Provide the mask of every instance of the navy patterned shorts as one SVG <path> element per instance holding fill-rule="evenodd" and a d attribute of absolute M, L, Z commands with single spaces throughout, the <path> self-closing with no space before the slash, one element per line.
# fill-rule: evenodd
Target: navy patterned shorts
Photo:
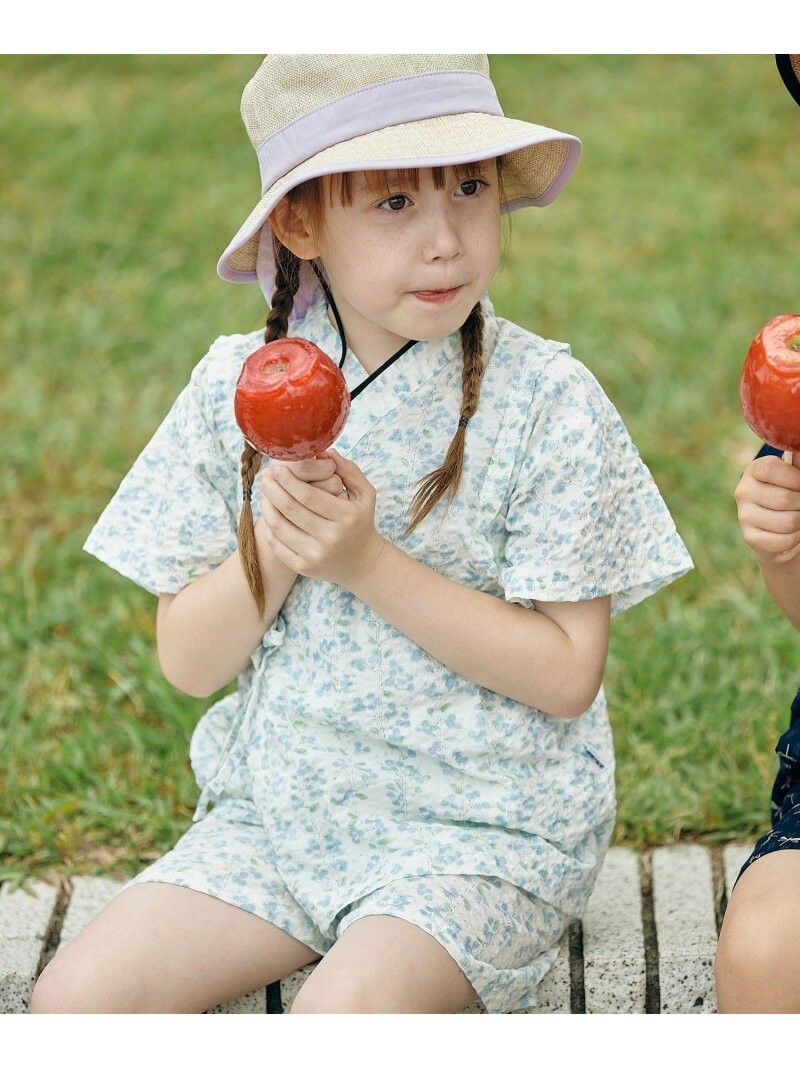
<path fill-rule="evenodd" d="M 785 849 L 800 849 L 800 689 L 791 705 L 791 717 L 789 729 L 781 736 L 776 747 L 780 765 L 773 787 L 771 805 L 772 828 L 756 842 L 753 852 L 741 869 L 740 876 L 753 862 L 770 853 Z"/>

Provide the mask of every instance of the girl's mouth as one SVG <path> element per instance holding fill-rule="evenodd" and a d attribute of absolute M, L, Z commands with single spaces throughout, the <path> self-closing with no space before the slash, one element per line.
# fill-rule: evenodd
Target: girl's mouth
<path fill-rule="evenodd" d="M 428 303 L 432 303 L 436 304 L 445 303 L 454 298 L 459 293 L 461 286 L 449 289 L 417 291 L 413 291 L 413 295 L 417 298 Z"/>

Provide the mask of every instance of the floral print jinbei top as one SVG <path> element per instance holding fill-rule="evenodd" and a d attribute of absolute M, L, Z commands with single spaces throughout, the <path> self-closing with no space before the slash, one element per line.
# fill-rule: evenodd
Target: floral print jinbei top
<path fill-rule="evenodd" d="M 201 791 L 196 820 L 222 795 L 252 798 L 269 834 L 277 862 L 294 896 L 333 916 L 350 902 L 394 879 L 431 873 L 468 873 L 500 876 L 571 914 L 580 915 L 609 842 L 614 816 L 614 760 L 604 694 L 578 719 L 561 721 L 468 681 L 450 671 L 340 586 L 300 576 L 234 692 L 222 698 L 203 716 L 192 738 L 191 759 Z M 495 315 L 484 297 L 486 366 L 478 410 L 468 425 L 463 479 L 451 505 L 440 503 L 411 535 L 404 534 L 407 510 L 419 480 L 441 463 L 459 418 L 461 370 L 460 335 L 416 344 L 357 397 L 336 448 L 362 469 L 377 490 L 376 527 L 404 551 L 459 583 L 529 607 L 532 601 L 574 601 L 612 594 L 612 612 L 628 608 L 687 571 L 692 563 L 660 495 L 615 409 L 591 374 L 562 343 L 544 340 Z M 86 550 L 155 594 L 174 593 L 227 558 L 236 548 L 241 437 L 233 416 L 233 390 L 243 361 L 263 340 L 261 332 L 218 338 L 87 538 Z M 340 344 L 321 297 L 291 332 L 314 341 L 335 358 Z M 350 352 L 343 367 L 351 390 L 367 376 Z"/>

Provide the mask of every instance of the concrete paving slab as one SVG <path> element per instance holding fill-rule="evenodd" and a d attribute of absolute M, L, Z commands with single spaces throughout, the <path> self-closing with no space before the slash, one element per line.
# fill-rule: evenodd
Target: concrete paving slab
<path fill-rule="evenodd" d="M 639 857 L 632 849 L 614 846 L 608 853 L 583 919 L 585 1013 L 626 1014 L 645 1013 L 646 974 Z"/>
<path fill-rule="evenodd" d="M 57 898 L 57 887 L 38 881 L 29 884 L 27 890 L 9 891 L 6 886 L 0 887 L 0 1014 L 21 1014 L 27 1012 L 39 962 L 50 920 Z"/>
<path fill-rule="evenodd" d="M 701 846 L 689 844 L 658 848 L 653 852 L 653 895 L 659 959 L 660 1009 L 662 1013 L 696 1014 L 716 1012 L 716 993 L 713 970 L 717 936 L 711 862 L 708 851 Z"/>
<path fill-rule="evenodd" d="M 265 1014 L 267 1010 L 266 993 L 266 987 L 232 1000 L 212 1009 L 208 1010 L 208 1014 Z"/>
<path fill-rule="evenodd" d="M 36 939 L 20 938 L 0 939 L 0 1014 L 23 1014 L 28 1012 L 31 994 L 35 980 L 37 966 L 41 955 L 42 943 Z"/>
<path fill-rule="evenodd" d="M 57 896 L 57 887 L 42 881 L 30 881 L 24 889 L 8 890 L 7 884 L 0 887 L 0 938 L 7 939 L 44 939 Z"/>

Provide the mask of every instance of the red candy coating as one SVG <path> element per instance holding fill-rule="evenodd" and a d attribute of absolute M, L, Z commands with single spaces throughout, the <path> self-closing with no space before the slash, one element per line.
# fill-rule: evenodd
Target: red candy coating
<path fill-rule="evenodd" d="M 284 338 L 269 343 L 252 353 L 245 361 L 237 383 L 234 402 L 236 420 L 246 439 L 258 452 L 277 459 L 293 461 L 312 458 L 324 452 L 335 440 L 345 423 L 350 407 L 350 396 L 342 373 L 330 358 L 312 342 L 296 338 Z"/>
<path fill-rule="evenodd" d="M 768 444 L 783 451 L 800 452 L 800 315 L 786 314 L 772 319 L 763 327 L 752 341 L 743 366 L 740 384 L 740 402 L 745 419 L 754 432 Z"/>

